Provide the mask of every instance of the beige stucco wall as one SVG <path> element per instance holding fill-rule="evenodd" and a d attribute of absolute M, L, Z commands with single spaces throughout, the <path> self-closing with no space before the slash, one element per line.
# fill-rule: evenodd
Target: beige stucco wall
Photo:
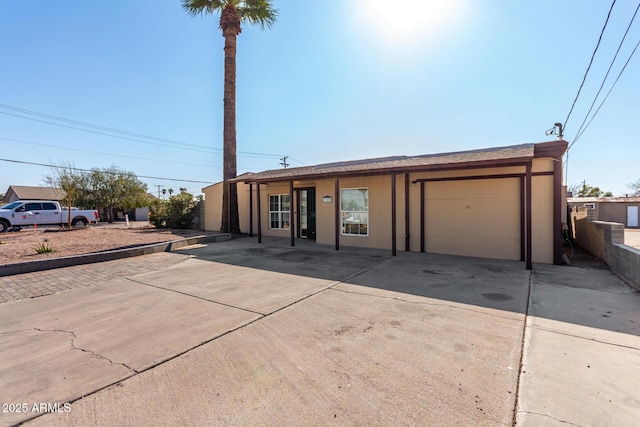
<path fill-rule="evenodd" d="M 542 263 L 553 263 L 553 245 L 554 229 L 553 224 L 554 208 L 553 204 L 554 194 L 554 178 L 551 174 L 546 176 L 534 176 L 532 179 L 532 261 Z M 541 158 L 533 160 L 532 172 L 553 172 L 557 161 L 549 158 Z M 566 217 L 566 206 L 561 203 L 560 210 L 560 217 Z"/>
<path fill-rule="evenodd" d="M 340 245 L 360 247 L 370 247 L 386 249 L 391 249 L 391 216 L 389 212 L 391 193 L 391 176 L 377 177 L 345 178 L 340 180 L 340 189 L 355 188 L 369 188 L 369 236 L 340 236 Z M 306 181 L 294 181 L 294 189 L 314 187 L 316 191 L 316 241 L 321 244 L 335 245 L 335 178 L 322 180 Z M 289 194 L 289 183 L 270 183 L 261 185 L 261 207 L 262 233 L 266 236 L 290 237 L 290 230 L 278 230 L 269 228 L 269 195 L 284 194 Z M 298 207 L 294 196 L 294 222 L 297 218 Z M 328 203 L 322 203 L 323 196 L 331 196 L 332 201 Z M 257 232 L 257 227 L 254 223 L 254 232 Z M 245 211 L 244 216 L 248 216 Z M 372 211 L 377 213 L 372 215 Z M 295 226 L 297 231 L 297 222 Z"/>
<path fill-rule="evenodd" d="M 426 193 L 425 216 L 426 234 L 426 251 L 430 252 L 520 260 L 520 178 L 493 179 L 429 182 L 425 183 Z M 369 188 L 369 236 L 340 235 L 340 245 L 386 249 L 391 249 L 391 175 L 340 178 L 339 188 Z M 532 262 L 553 263 L 553 176 L 534 176 L 532 180 Z M 408 174 L 410 251 L 420 252 L 420 184 L 411 185 L 417 179 L 494 175 L 526 172 L 524 167 L 497 168 Z M 295 189 L 312 187 L 316 189 L 316 236 L 318 244 L 335 245 L 335 202 L 335 178 L 293 182 Z M 290 230 L 272 230 L 269 226 L 269 194 L 289 194 L 289 182 L 261 184 L 261 218 L 263 236 L 290 237 Z M 396 246 L 398 251 L 405 251 L 405 174 L 397 174 L 396 179 Z M 218 184 L 205 188 L 206 214 L 205 229 L 214 230 L 220 228 L 222 187 Z M 241 228 L 243 232 L 249 232 L 249 185 L 238 184 Z M 552 172 L 555 164 L 551 159 L 534 159 L 532 172 Z M 257 233 L 257 219 L 256 187 L 254 184 L 254 233 Z M 297 204 L 294 196 L 294 222 L 297 231 Z M 330 196 L 332 200 L 329 204 L 321 201 L 324 196 Z"/>
<path fill-rule="evenodd" d="M 204 229 L 206 231 L 219 231 L 221 226 L 222 197 L 223 191 L 222 183 L 217 183 L 204 188 L 203 188 L 205 208 Z"/>
<path fill-rule="evenodd" d="M 532 180 L 532 258 L 533 262 L 546 263 L 553 263 L 553 187 L 554 181 L 553 176 L 534 176 Z"/>
<path fill-rule="evenodd" d="M 273 229 L 270 228 L 269 213 L 269 195 L 289 194 L 289 183 L 269 183 L 269 184 L 261 186 L 261 224 L 262 234 L 266 236 L 286 237 L 290 237 L 290 229 L 283 230 Z M 297 212 L 297 207 L 295 203 L 295 196 L 292 202 L 294 205 L 294 217 L 292 222 L 295 221 L 295 212 Z M 254 227 L 254 230 L 257 234 L 257 227 Z M 257 204 L 253 206 L 257 211 Z M 244 216 L 247 215 L 245 211 Z"/>
<path fill-rule="evenodd" d="M 331 245 L 335 244 L 335 184 L 335 179 L 329 179 L 325 180 L 319 180 L 314 183 L 316 188 L 316 241 L 320 244 Z M 331 196 L 331 202 L 324 203 L 321 199 L 325 196 Z"/>
<path fill-rule="evenodd" d="M 225 231 L 220 229 L 222 222 L 222 213 L 223 181 L 204 188 L 203 188 L 205 208 L 204 230 L 209 231 Z M 249 233 L 249 184 L 238 183 L 237 186 L 239 213 L 239 223 L 241 232 L 245 233 Z M 255 226 L 255 213 L 254 215 L 254 228 Z"/>

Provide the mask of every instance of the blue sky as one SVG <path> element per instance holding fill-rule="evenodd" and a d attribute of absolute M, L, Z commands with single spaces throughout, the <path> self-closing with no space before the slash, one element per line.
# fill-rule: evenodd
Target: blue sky
<path fill-rule="evenodd" d="M 383 156 L 437 153 L 554 140 L 544 131 L 566 119 L 610 7 L 610 1 L 586 2 L 581 0 L 520 2 L 489 0 L 397 0 L 389 3 L 378 0 L 273 0 L 280 16 L 272 29 L 245 26 L 238 39 L 237 105 L 238 173 L 279 168 L 279 156 L 288 155 L 292 166 Z M 0 12 L 0 158 L 35 163 L 71 164 L 79 168 L 116 166 L 145 177 L 150 192 L 157 193 L 156 185 L 198 193 L 204 185 L 222 180 L 223 44 L 217 16 L 191 17 L 182 10 L 179 0 L 41 1 L 3 2 Z M 620 196 L 629 190 L 627 184 L 639 179 L 640 55 L 634 55 L 598 115 L 570 151 L 568 185 L 584 181 Z M 591 104 L 638 3 L 633 0 L 618 0 L 582 93 L 567 124 L 565 139 L 572 142 Z M 41 185 L 51 168 L 0 161 L 0 193 L 10 185 Z M 608 91 L 640 37 L 640 15 L 631 28 L 599 100 Z M 146 137 L 112 132 L 36 115 L 32 112 L 142 135 Z M 50 123 L 93 131 L 87 132 Z"/>

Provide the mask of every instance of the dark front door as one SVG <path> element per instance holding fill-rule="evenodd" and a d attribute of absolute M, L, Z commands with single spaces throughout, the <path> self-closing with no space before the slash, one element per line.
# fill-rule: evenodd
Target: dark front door
<path fill-rule="evenodd" d="M 316 194 L 315 189 L 304 189 L 299 191 L 300 203 L 300 216 L 299 220 L 300 228 L 300 237 L 315 240 L 316 238 Z"/>

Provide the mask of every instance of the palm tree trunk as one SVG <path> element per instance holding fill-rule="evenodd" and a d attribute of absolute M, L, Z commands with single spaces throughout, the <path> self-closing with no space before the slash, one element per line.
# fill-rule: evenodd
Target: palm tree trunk
<path fill-rule="evenodd" d="M 240 32 L 240 20 L 237 10 L 232 6 L 226 6 L 221 15 L 221 25 L 225 41 L 224 52 L 224 116 L 223 139 L 223 178 L 225 182 L 223 192 L 222 226 L 221 230 L 233 233 L 240 233 L 237 193 L 237 187 L 235 183 L 227 184 L 227 180 L 237 176 L 236 148 L 236 44 L 237 36 Z"/>

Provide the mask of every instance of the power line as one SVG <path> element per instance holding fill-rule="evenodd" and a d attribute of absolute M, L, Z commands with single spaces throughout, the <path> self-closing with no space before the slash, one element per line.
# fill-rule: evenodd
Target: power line
<path fill-rule="evenodd" d="M 174 146 L 167 144 L 142 140 L 123 136 L 109 134 L 107 133 L 89 130 L 63 124 L 50 122 L 34 118 L 22 116 L 6 112 L 0 111 L 0 114 L 3 114 L 20 118 L 67 128 L 81 131 L 96 134 L 107 136 L 120 139 L 144 143 L 158 146 L 162 146 L 172 148 L 176 148 L 185 150 L 211 153 L 215 151 L 211 149 L 207 150 L 201 150 L 193 148 Z"/>
<path fill-rule="evenodd" d="M 90 128 L 108 132 L 108 133 L 93 131 L 76 127 L 20 115 L 1 111 L 0 113 L 11 116 L 86 132 L 128 140 L 172 148 L 188 149 L 192 151 L 211 152 L 222 153 L 223 149 L 157 137 L 94 124 L 52 115 L 5 104 L 0 104 L 0 108 L 35 116 Z M 265 158 L 281 158 L 282 154 L 275 154 L 246 151 L 240 150 L 236 152 L 238 156 L 246 157 Z M 110 133 L 115 133 L 125 136 L 113 135 Z M 140 138 L 151 140 L 151 141 L 140 140 Z"/>
<path fill-rule="evenodd" d="M 191 166 L 199 166 L 203 167 L 221 169 L 222 166 L 207 164 L 198 164 L 173 160 L 152 159 L 150 158 L 133 156 L 118 154 L 100 152 L 67 147 L 63 147 L 50 144 L 39 143 L 15 139 L 0 137 L 0 140 L 3 140 L 32 145 L 48 147 L 81 152 L 125 158 L 155 162 L 160 162 L 172 164 L 179 164 Z M 238 167 L 243 171 L 251 171 L 253 168 L 243 167 Z"/>
<path fill-rule="evenodd" d="M 93 170 L 74 167 L 67 166 L 63 166 L 48 164 L 34 162 L 22 161 L 17 160 L 0 158 L 0 161 L 10 162 L 11 163 L 24 164 L 54 168 L 59 169 L 67 169 L 85 172 L 91 172 Z M 161 177 L 150 176 L 140 175 L 135 175 L 139 178 L 153 179 L 169 181 L 182 182 L 196 183 L 203 184 L 211 184 L 211 181 L 201 181 L 181 179 Z M 116 174 L 120 172 L 118 172 L 101 171 L 108 174 Z"/>
<path fill-rule="evenodd" d="M 292 157 L 288 156 L 287 157 L 288 159 L 299 164 L 303 166 L 305 166 L 307 165 L 303 162 Z"/>
<path fill-rule="evenodd" d="M 579 134 L 580 135 L 587 120 L 598 98 L 618 55 L 623 44 L 634 20 L 640 8 L 640 3 L 639 3 L 622 38 L 614 56 L 605 75 L 599 88 L 587 113 L 576 134 L 576 140 Z"/>
<path fill-rule="evenodd" d="M 61 117 L 48 114 L 25 109 L 4 104 L 0 104 L 0 108 L 6 109 L 19 112 L 25 114 L 33 115 L 49 119 L 68 123 L 105 131 L 141 138 L 181 145 L 207 149 L 208 147 L 201 145 L 188 143 L 141 134 L 118 129 L 89 123 Z M 20 117 L 25 118 L 27 117 L 17 116 Z"/>
<path fill-rule="evenodd" d="M 118 154 L 100 152 L 88 150 L 74 148 L 64 147 L 48 144 L 31 142 L 27 141 L 8 138 L 0 137 L 0 140 L 2 140 L 20 143 L 53 148 L 82 152 L 93 154 L 97 154 L 125 158 L 129 158 L 139 160 L 144 160 L 156 162 L 160 162 L 172 164 L 180 164 L 192 166 L 197 166 L 219 168 L 223 168 L 221 166 L 183 162 L 172 160 L 152 159 L 150 158 L 133 156 Z"/>
<path fill-rule="evenodd" d="M 563 127 L 565 130 L 568 121 L 574 108 L 583 87 L 592 64 L 595 56 L 598 49 L 608 22 L 613 8 L 617 0 L 613 0 L 605 22 L 600 34 L 597 44 L 593 52 L 592 56 L 577 93 L 570 110 L 564 122 Z"/>
<path fill-rule="evenodd" d="M 589 121 L 580 134 L 578 134 L 574 140 L 569 146 L 567 150 L 573 146 L 586 130 L 592 121 L 600 110 L 604 103 L 607 99 L 618 81 L 620 77 L 626 68 L 632 57 L 640 45 L 640 39 L 628 58 L 609 91 Z"/>

